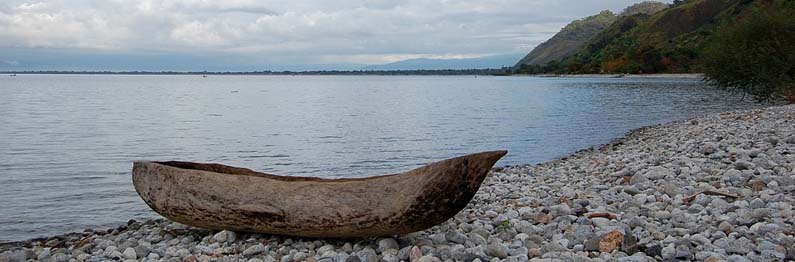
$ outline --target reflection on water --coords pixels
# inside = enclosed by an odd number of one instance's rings
[[[0,197],[0,241],[17,240],[122,223],[130,219],[156,216],[138,197],[131,186],[130,171],[133,160],[177,160],[224,163],[276,174],[333,177],[359,177],[404,171],[432,161],[485,150],[506,149],[511,152],[497,165],[537,163],[618,137],[630,129],[715,112],[756,106],[749,102],[703,86],[699,80],[669,78],[647,79],[587,79],[451,76],[237,76],[131,76],[22,75],[0,79]]]

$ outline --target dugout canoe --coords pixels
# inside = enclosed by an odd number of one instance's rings
[[[311,177],[280,176],[257,172],[247,169],[222,165],[172,161],[166,162],[135,162],[132,169],[133,184],[138,194],[154,211],[173,221],[197,227],[307,237],[331,237],[340,238],[397,235],[423,230],[448,220],[464,208],[473,197],[492,167],[508,151],[490,151],[453,158],[429,164],[404,173],[362,178],[327,179]]]

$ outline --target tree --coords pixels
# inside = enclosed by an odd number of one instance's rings
[[[759,100],[768,100],[785,98],[795,104],[795,18],[795,1],[783,0],[772,1],[758,1],[747,14],[741,17],[737,21],[726,23],[718,30],[704,51],[703,62],[704,74],[709,82],[718,87],[733,91],[745,92],[752,95]]]

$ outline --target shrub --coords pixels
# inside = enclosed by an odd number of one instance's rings
[[[791,102],[795,103],[795,18],[795,1],[784,0],[758,1],[747,14],[741,17],[738,21],[725,23],[717,32],[705,50],[702,65],[705,76],[709,82],[718,87],[733,91],[738,91],[750,94],[759,100],[767,100],[785,98]]]

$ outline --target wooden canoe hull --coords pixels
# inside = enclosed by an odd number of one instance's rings
[[[182,162],[135,162],[132,172],[134,187],[143,200],[156,212],[171,220],[196,227],[309,237],[358,237],[395,235],[423,230],[443,222],[452,217],[465,207],[475,194],[491,168],[508,151],[492,151],[458,157],[430,164],[404,173],[357,179],[330,179],[277,176],[223,165]]]

